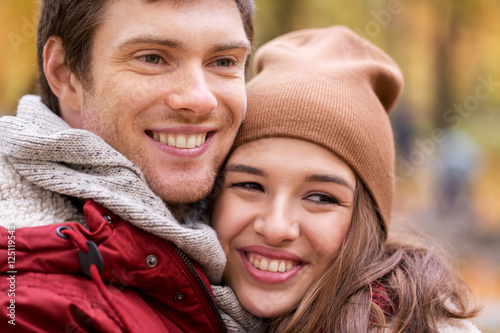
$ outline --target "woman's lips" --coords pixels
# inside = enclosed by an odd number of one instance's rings
[[[287,251],[274,250],[259,246],[254,246],[250,247],[247,247],[239,251],[241,259],[249,275],[254,279],[262,283],[273,284],[283,283],[295,277],[304,267],[306,263],[297,256]]]
[[[249,262],[255,267],[263,271],[278,272],[282,273],[290,270],[298,264],[293,261],[288,260],[274,259],[269,259],[265,257],[252,253],[246,253],[246,256]]]

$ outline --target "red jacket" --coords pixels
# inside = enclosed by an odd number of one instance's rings
[[[13,230],[0,227],[0,271],[2,275],[0,281],[0,332],[157,332],[224,332],[225,328],[215,304],[209,282],[199,266],[190,260],[172,244],[133,226],[93,201],[88,201],[83,208],[89,230],[75,222]],[[102,272],[98,274],[99,254],[102,258]],[[92,254],[93,242],[98,250]],[[87,264],[84,258],[91,258]]]

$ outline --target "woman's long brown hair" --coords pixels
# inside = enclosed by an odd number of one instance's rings
[[[392,332],[438,332],[438,322],[452,318],[463,319],[476,316],[479,310],[475,305],[473,296],[470,290],[444,259],[429,247],[415,244],[406,240],[388,240],[381,226],[376,209],[367,191],[358,178],[352,221],[340,252],[332,261],[331,266],[310,289],[298,307],[268,322],[267,332],[293,333],[359,332],[384,332],[387,327]],[[387,304],[383,310],[373,299],[372,287],[381,285],[382,295],[377,295],[383,298]]]

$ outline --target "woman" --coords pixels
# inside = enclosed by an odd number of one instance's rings
[[[273,40],[259,50],[254,59],[254,77],[247,86],[248,102],[247,116],[220,177],[221,187],[213,204],[212,222],[227,256],[227,264],[224,276],[226,284],[232,288],[243,306],[253,315],[267,319],[266,330],[270,332],[365,332],[369,331],[412,332],[479,332],[468,319],[477,314],[477,310],[469,308],[469,290],[445,263],[429,249],[408,242],[387,240],[394,186],[394,143],[388,113],[400,93],[403,77],[396,64],[384,52],[342,26],[291,33]]]

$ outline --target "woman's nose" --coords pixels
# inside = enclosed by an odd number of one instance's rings
[[[262,237],[270,245],[276,246],[288,241],[292,241],[298,238],[300,234],[299,222],[296,211],[291,201],[284,198],[276,198],[267,203],[265,208],[256,218],[253,224],[254,231]]]

